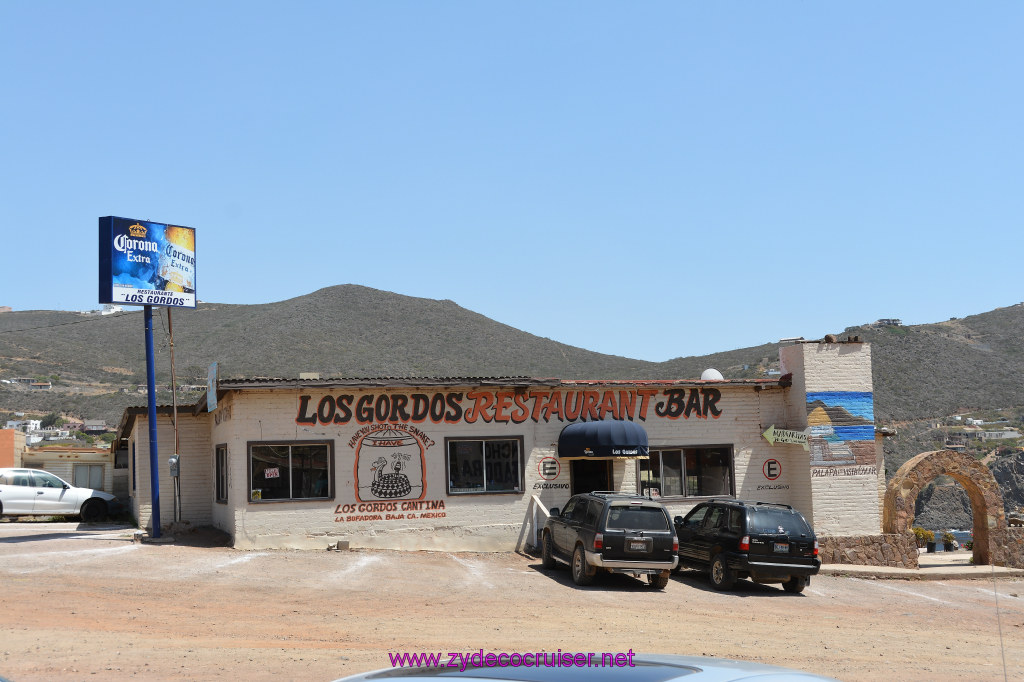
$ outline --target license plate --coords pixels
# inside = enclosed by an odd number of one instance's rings
[[[774,545],[774,553],[789,553],[789,543],[783,543],[776,542]]]
[[[629,543],[629,549],[632,551],[646,551],[646,542],[643,540],[630,540]]]

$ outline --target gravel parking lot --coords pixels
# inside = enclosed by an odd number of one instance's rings
[[[0,522],[0,674],[18,682],[30,680],[213,679],[217,678],[326,680],[389,665],[388,652],[644,651],[729,657],[794,667],[849,680],[989,680],[1024,679],[1024,582],[1017,579],[912,582],[817,576],[802,596],[743,581],[733,593],[715,593],[701,575],[684,571],[662,592],[626,576],[611,576],[586,589],[573,586],[567,570],[543,571],[537,558],[516,554],[470,554],[374,551],[238,551],[218,545],[213,533],[192,533],[165,545],[133,543],[130,530],[116,526],[10,522]]]

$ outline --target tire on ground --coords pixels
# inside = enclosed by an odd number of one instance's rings
[[[551,534],[545,531],[542,536],[541,547],[541,559],[542,567],[546,569],[550,569],[555,567],[556,563],[552,553],[551,540]]]
[[[808,583],[808,579],[803,576],[791,576],[789,580],[782,583],[783,589],[787,592],[796,594],[802,592]]]
[[[575,583],[580,586],[590,585],[594,580],[596,574],[596,570],[588,565],[586,558],[585,551],[582,545],[577,545],[572,558],[572,576]]]
[[[710,567],[710,580],[714,588],[720,590],[728,590],[733,587],[736,581],[735,573],[727,564],[726,557],[720,553],[715,555],[712,559]]]
[[[663,571],[657,574],[648,574],[647,577],[649,584],[656,589],[663,589],[668,585],[670,572],[668,571]]]
[[[100,520],[106,516],[107,511],[105,502],[97,499],[89,499],[83,505],[81,511],[81,518],[83,522],[95,522]]]

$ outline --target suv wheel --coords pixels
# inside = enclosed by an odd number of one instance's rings
[[[657,574],[648,574],[647,577],[649,583],[653,588],[661,590],[665,588],[669,581],[669,571],[664,571]]]
[[[582,586],[590,585],[593,581],[597,570],[590,567],[587,562],[584,549],[582,545],[577,545],[573,555],[572,564],[572,574],[573,580],[577,585]]]
[[[86,523],[97,522],[106,515],[106,504],[101,500],[93,499],[87,501],[83,506],[81,510],[81,520]]]
[[[803,576],[791,576],[789,580],[782,583],[783,588],[786,592],[795,594],[803,592],[808,582],[807,578]]]
[[[555,567],[555,560],[553,556],[551,534],[546,531],[543,535],[541,545],[541,559],[542,567],[546,569],[550,569]]]
[[[725,556],[721,553],[716,555],[712,559],[710,569],[710,580],[714,588],[720,590],[726,590],[730,589],[734,586],[736,579],[734,571],[728,567]]]

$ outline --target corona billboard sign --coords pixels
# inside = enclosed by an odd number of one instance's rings
[[[196,308],[196,263],[195,232],[193,228],[109,216],[99,218],[99,303]]]

